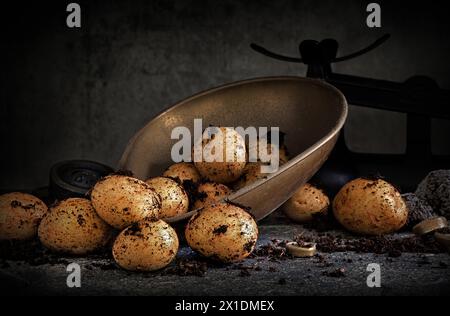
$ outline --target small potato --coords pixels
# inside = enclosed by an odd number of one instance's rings
[[[201,177],[198,171],[195,166],[191,163],[181,162],[182,163],[177,163],[170,166],[163,174],[164,177],[172,178],[178,181],[183,185],[186,181],[190,181],[193,183],[197,183],[200,181]]]
[[[308,183],[298,189],[290,199],[284,204],[283,209],[287,217],[294,221],[302,223],[307,222],[312,220],[314,215],[321,213],[327,213],[330,203],[328,196],[319,189]]]
[[[26,240],[36,237],[39,224],[48,211],[48,209],[44,202],[32,195],[24,193],[14,192],[1,195],[0,198],[0,240]]]
[[[152,271],[160,269],[168,265],[175,257],[178,251],[179,243],[177,235],[174,229],[162,220],[153,221],[151,220],[145,220],[134,224],[122,231],[114,242],[113,249],[113,256],[118,265],[126,270],[135,271]]]
[[[128,176],[118,175],[111,175],[100,180],[94,187],[91,193],[91,199],[94,207],[100,217],[110,225],[117,229],[123,229],[131,224],[146,218],[158,218],[161,207],[161,200],[158,194],[149,185],[142,181]]]
[[[79,255],[85,254],[99,249],[107,243],[111,236],[112,229],[98,216],[93,207],[91,201],[83,198],[70,198],[59,203],[52,207],[49,213],[42,221],[39,227],[38,235],[41,242],[44,246],[54,251]]]
[[[256,244],[258,236],[258,230],[257,225],[251,215],[239,207],[228,203],[218,203],[207,207],[193,216],[188,223],[185,232],[186,240],[191,248],[204,256],[224,262],[236,262],[245,259],[253,250]]]
[[[337,194],[333,202],[333,209],[335,217],[344,227],[353,232],[361,234],[372,235],[381,235],[395,232],[404,226],[408,217],[408,211],[405,202],[396,188],[384,180],[378,179],[372,179],[358,178],[347,183]]]
[[[159,218],[163,219],[172,217],[183,214],[187,212],[189,208],[189,201],[188,196],[184,188],[180,185],[174,180],[170,178],[164,177],[156,177],[147,180],[146,183],[160,195],[161,201],[161,209],[159,213]]]
[[[220,183],[230,183],[236,180],[241,176],[246,164],[246,148],[244,138],[232,128],[220,127],[221,134],[212,134],[210,138],[202,139],[201,144],[196,145],[198,146],[203,154],[200,158],[196,157],[195,151],[195,145],[193,151],[194,163],[201,176],[210,181]],[[222,149],[223,150],[219,153],[215,151]],[[204,134],[205,136],[207,133],[207,129]]]
[[[264,179],[268,177],[268,174],[261,173],[261,169],[262,163],[260,162],[253,162],[255,163],[250,162],[249,164],[248,162],[241,177],[235,182],[233,186],[234,190],[238,190],[245,187],[250,185],[255,182],[261,179]]]
[[[194,209],[198,209],[220,201],[232,193],[232,190],[225,185],[217,183],[207,182],[199,185],[197,189],[196,200],[194,204]]]

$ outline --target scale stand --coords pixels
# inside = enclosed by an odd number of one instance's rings
[[[438,169],[450,169],[450,155],[443,156],[433,155],[431,149],[431,118],[450,119],[450,91],[441,89],[433,79],[425,76],[414,76],[402,83],[334,73],[330,64],[348,60],[365,54],[379,46],[388,40],[390,35],[386,34],[369,46],[361,50],[343,57],[337,57],[339,43],[333,39],[326,39],[319,42],[314,40],[303,40],[299,46],[300,57],[289,57],[274,53],[256,44],[250,44],[251,48],[264,55],[281,61],[307,64],[307,77],[323,80],[333,85],[343,92],[349,104],[379,109],[407,113],[407,144],[405,154],[371,154],[357,153],[350,151],[345,142],[344,133],[340,134],[336,146],[329,159],[312,180],[322,186],[330,195],[334,195],[347,181],[360,176],[381,175],[396,184],[404,191],[414,191],[419,181],[425,177],[428,172]]]

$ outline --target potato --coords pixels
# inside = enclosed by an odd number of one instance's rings
[[[187,212],[189,208],[189,201],[188,196],[186,192],[182,186],[178,184],[175,180],[165,177],[157,177],[146,180],[146,183],[153,189],[158,193],[161,199],[161,209],[159,213],[159,218],[163,219],[172,217],[183,214]]]
[[[156,191],[143,181],[130,177],[122,175],[111,175],[100,180],[94,187],[91,193],[91,197],[93,205],[99,216],[110,225],[117,229],[123,229],[131,224],[146,218],[158,218],[161,207],[161,200]]]
[[[191,248],[204,256],[225,262],[236,262],[245,259],[253,250],[256,244],[258,236],[258,229],[256,223],[250,214],[241,208],[229,203],[218,203],[207,207],[195,214],[189,221],[185,230],[186,240]]]
[[[236,190],[240,190],[240,189],[250,185],[258,180],[267,178],[269,174],[267,174],[261,173],[261,166],[264,165],[260,162],[250,162],[252,163],[247,163],[247,164],[244,169],[244,171],[242,175],[233,185],[233,189]]]
[[[197,191],[196,196],[196,200],[194,204],[194,209],[199,209],[222,200],[223,199],[232,193],[232,190],[225,185],[217,183],[207,182],[199,185]]]
[[[199,145],[202,151],[206,155],[203,155],[201,161],[197,161],[197,156],[193,154],[195,166],[199,172],[201,176],[210,181],[221,183],[230,183],[236,180],[241,176],[246,164],[246,150],[244,138],[232,128],[221,127],[220,130],[222,134],[222,138],[213,134],[210,139],[203,139]],[[217,154],[216,150],[221,147],[223,152]],[[213,161],[216,154],[220,161]]]
[[[312,220],[314,215],[321,213],[327,213],[330,203],[328,196],[324,194],[324,192],[308,183],[298,189],[294,194],[283,206],[284,213],[288,217],[294,221],[302,223],[307,222]]]
[[[118,265],[126,270],[137,271],[152,271],[160,269],[168,265],[175,257],[178,251],[179,243],[177,235],[174,229],[162,220],[144,220],[130,226],[120,233],[113,245],[113,256]]]
[[[280,166],[288,162],[289,160],[289,156],[287,148],[285,144],[281,143],[279,146],[279,164]],[[247,160],[248,162],[250,158],[249,154],[253,151],[251,150],[257,150],[256,151],[258,155],[258,161],[261,161],[261,157],[259,157],[259,148],[264,145],[263,144],[262,140],[258,140],[256,143],[250,144],[249,144],[247,152]],[[270,155],[272,154],[272,150],[274,149],[274,145],[273,145],[269,143],[270,139],[268,139],[267,146],[267,154]],[[264,163],[268,163],[270,161],[263,161]]]
[[[46,247],[54,251],[80,255],[94,251],[100,248],[106,244],[111,236],[112,229],[98,216],[93,207],[91,201],[83,198],[70,198],[58,203],[52,207],[49,213],[42,221],[39,227],[38,233],[41,243]]]
[[[48,211],[48,209],[44,202],[32,195],[18,192],[14,192],[1,195],[0,198],[0,240],[26,240],[36,237],[39,224]]]
[[[197,183],[200,181],[201,177],[198,171],[195,166],[191,163],[181,162],[182,163],[177,163],[170,166],[163,174],[164,177],[172,178],[178,181],[183,185],[186,181],[190,181],[193,183]]]
[[[333,209],[335,217],[344,227],[353,232],[361,234],[372,235],[381,235],[395,232],[404,226],[408,217],[408,211],[405,203],[397,189],[386,181],[379,179],[372,179],[358,178],[347,183],[337,194],[333,202]]]

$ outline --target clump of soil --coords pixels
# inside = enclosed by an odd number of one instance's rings
[[[242,277],[246,277],[251,275],[251,271],[261,271],[262,269],[263,268],[259,267],[257,262],[254,263],[250,265],[247,265],[243,263],[237,263],[232,265],[231,268],[231,269],[240,271],[238,275],[238,276]]]
[[[415,193],[419,198],[427,202],[433,209],[437,213],[450,219],[450,170],[437,170],[429,173],[423,181],[419,184]]]
[[[193,206],[195,201],[200,198],[204,199],[206,194],[199,196],[201,195],[198,191],[198,184],[197,184],[191,180],[186,180],[182,181],[181,182],[179,178],[174,179],[180,184],[182,185],[186,192],[188,196],[190,208],[192,209],[192,205]]]
[[[286,245],[287,241],[279,240],[272,240],[270,243],[257,247],[250,256],[250,258],[266,258],[272,261],[276,262],[282,260],[293,258],[286,250]]]
[[[207,260],[195,259],[180,259],[175,262],[175,266],[171,266],[163,270],[161,274],[166,275],[191,276],[200,276],[200,277],[204,276],[208,269],[209,268]]]
[[[411,230],[414,226],[424,220],[437,216],[430,205],[425,201],[418,198],[415,194],[412,193],[402,194],[402,196],[407,206],[408,210],[408,219],[406,224],[404,228]]]
[[[110,175],[116,175],[123,176],[134,177],[134,175],[132,171],[130,170],[121,169],[117,170],[111,173]]]

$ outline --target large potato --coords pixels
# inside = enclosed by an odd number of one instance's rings
[[[381,235],[395,232],[404,226],[408,217],[408,211],[405,203],[397,189],[386,181],[379,179],[372,179],[358,178],[346,184],[337,194],[333,202],[333,209],[335,217],[344,227],[353,232],[361,234],[374,235]]]
[[[88,253],[100,248],[106,244],[111,236],[111,228],[98,216],[89,200],[81,198],[70,198],[59,203],[52,207],[49,213],[42,221],[39,227],[39,238],[43,245],[48,248],[55,251],[80,255]]]
[[[153,221],[151,220],[145,220],[132,225],[119,234],[113,245],[113,256],[118,265],[127,270],[136,271],[151,271],[160,269],[168,265],[175,257],[178,251],[179,243],[177,235],[174,229],[162,220]]]
[[[118,229],[123,229],[131,224],[146,218],[158,218],[161,207],[161,200],[159,196],[149,185],[142,181],[131,177],[120,175],[111,175],[100,180],[94,187],[91,193],[91,198],[94,208],[102,219],[112,226]]]
[[[251,215],[239,207],[228,203],[219,203],[207,207],[196,214],[189,221],[185,231],[186,240],[191,248],[201,254],[207,257],[225,262],[234,262],[242,260],[248,256],[253,250],[256,244],[258,236],[258,230],[257,225]]]
[[[200,161],[196,161],[198,158],[193,150],[194,163],[201,176],[210,181],[221,183],[230,183],[236,180],[241,176],[246,164],[246,148],[244,138],[232,128],[221,127],[220,129],[222,137],[213,134],[210,138],[202,139],[200,144],[198,146],[203,153]],[[216,153],[220,148],[222,148],[222,152]],[[216,158],[220,161],[212,161]]]
[[[0,195],[0,240],[23,240],[30,239],[36,236],[39,224],[42,219],[47,213],[48,209],[45,203],[33,195],[17,192]]]
[[[164,177],[157,177],[146,180],[147,184],[158,193],[161,199],[161,209],[159,213],[159,218],[163,219],[172,217],[183,214],[187,212],[189,208],[189,199],[187,194],[183,187],[174,180],[170,178]]]

